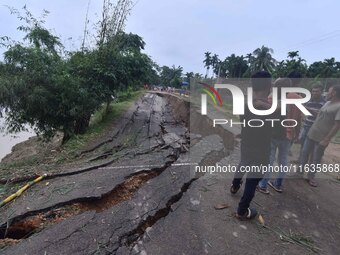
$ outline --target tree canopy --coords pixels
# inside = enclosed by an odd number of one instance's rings
[[[130,89],[138,89],[146,82],[152,82],[157,79],[157,73],[155,65],[151,58],[141,51],[145,48],[145,43],[141,37],[131,33],[127,34],[122,30],[124,18],[115,19],[114,15],[118,15],[117,8],[127,11],[129,1],[119,1],[118,5],[110,9],[112,13],[105,11],[105,19],[100,23],[106,31],[98,30],[98,40],[95,46],[90,49],[83,46],[78,50],[71,52],[66,52],[61,44],[60,39],[44,26],[44,21],[38,21],[24,6],[24,15],[17,10],[11,9],[25,24],[17,28],[24,33],[22,41],[14,42],[5,37],[1,41],[7,48],[4,54],[4,62],[0,62],[0,105],[6,112],[6,120],[9,131],[15,132],[25,129],[25,125],[29,124],[38,133],[47,138],[51,137],[58,131],[63,131],[65,142],[74,134],[84,133],[89,124],[91,115],[105,103],[109,104],[118,92]],[[112,22],[120,22],[120,24],[112,24]]]
[[[215,76],[223,78],[242,78],[249,77],[254,73],[258,71],[268,71],[275,77],[286,77],[293,71],[301,73],[306,78],[340,78],[340,62],[335,61],[335,58],[325,59],[322,61],[317,61],[307,66],[306,60],[300,57],[299,51],[292,51],[287,53],[287,59],[280,61],[278,61],[273,58],[274,51],[270,47],[263,46],[256,49],[253,52],[246,55],[237,56],[236,54],[232,54],[223,60],[212,61],[212,56],[218,56],[210,52],[206,52],[204,55],[204,67],[208,70],[212,69]]]

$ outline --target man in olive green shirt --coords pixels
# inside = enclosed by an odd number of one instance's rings
[[[317,165],[315,164],[320,164],[325,150],[332,138],[337,132],[340,128],[340,85],[336,85],[331,87],[328,92],[327,97],[328,102],[321,108],[319,113],[314,123],[310,129],[307,136],[303,146],[300,163],[303,168],[308,162],[308,155],[312,154],[312,164]],[[308,180],[310,185],[316,187],[317,184],[314,178],[315,176],[315,172],[308,172]],[[309,166],[309,170],[313,169]]]

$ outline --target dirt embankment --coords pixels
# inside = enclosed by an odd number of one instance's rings
[[[239,132],[239,130],[235,130],[230,128],[226,125],[218,125],[213,128],[212,125],[214,116],[214,112],[212,112],[208,115],[202,115],[199,108],[195,105],[191,104],[187,100],[177,96],[165,93],[159,93],[159,95],[165,96],[169,101],[173,108],[174,116],[179,120],[185,120],[186,124],[190,129],[190,132],[194,134],[198,134],[202,136],[206,136],[214,134],[220,136],[223,140],[226,150],[230,153],[233,149],[237,142],[235,137]],[[212,111],[215,109],[209,109]]]
[[[12,147],[12,151],[1,160],[1,164],[7,165],[8,164],[12,164],[16,162],[34,160],[34,158],[39,156],[44,155],[52,157],[57,152],[61,145],[62,139],[62,134],[58,134],[49,142],[45,142],[40,138],[36,136],[30,138],[26,141],[19,143]]]

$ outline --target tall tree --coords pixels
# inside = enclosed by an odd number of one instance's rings
[[[254,58],[252,64],[252,69],[254,72],[259,71],[263,71],[273,72],[273,71],[275,67],[276,61],[272,56],[273,52],[274,53],[273,49],[269,48],[265,46],[260,47],[262,48],[257,48],[253,53]]]
[[[43,26],[44,22],[36,20],[25,7],[25,15],[21,15],[17,10],[11,10],[22,20],[27,23],[17,29],[26,33],[23,42],[10,42],[5,53],[5,62],[0,64],[0,107],[5,108],[9,131],[20,131],[29,123],[37,133],[50,137],[57,131],[64,132],[64,143],[74,134],[84,133],[89,124],[91,115],[102,106],[105,102],[109,103],[117,92],[140,86],[147,81],[158,79],[157,67],[147,55],[141,52],[145,44],[140,36],[133,34],[127,34],[121,31],[113,36],[106,37],[102,44],[91,50],[82,46],[80,50],[63,55],[61,41]],[[178,74],[181,78],[181,70],[177,70]]]
[[[251,66],[252,63],[254,58],[252,54],[253,53],[248,53],[245,58],[247,61],[248,66]]]
[[[39,21],[24,7],[25,14],[23,15],[16,10],[12,9],[11,12],[17,14],[20,20],[24,20],[26,23],[17,29],[26,33],[23,42],[16,42],[8,46],[8,50],[4,54],[5,58],[5,67],[6,71],[1,74],[3,83],[2,86],[7,87],[10,92],[7,97],[3,98],[6,105],[7,113],[6,119],[9,131],[16,132],[25,129],[26,124],[31,125],[38,134],[42,134],[46,137],[50,137],[58,130],[64,132],[64,140],[67,140],[71,134],[77,131],[75,127],[79,119],[84,113],[89,114],[89,107],[94,107],[99,104],[95,96],[86,101],[89,96],[89,91],[84,88],[80,88],[79,80],[71,75],[67,70],[65,61],[60,55],[62,45],[59,39],[43,26],[44,21]],[[95,100],[95,106],[91,103]]]
[[[211,59],[211,64],[212,70],[216,70],[220,69],[219,68],[220,61],[217,54],[214,54]],[[216,73],[216,75],[218,75],[218,70]]]
[[[194,73],[192,72],[186,72],[185,77],[185,81],[189,83],[190,83],[191,78],[194,78]]]
[[[334,73],[335,74],[337,70],[336,71],[337,66],[335,60],[335,58],[333,57],[329,59],[325,59],[324,62],[324,66],[323,75],[326,77],[332,77]]]
[[[288,58],[293,59],[297,57],[299,57],[299,51],[290,51],[292,52],[288,52]]]
[[[225,78],[225,77],[234,78],[240,78],[244,75],[248,68],[247,62],[244,56],[243,55],[239,56],[234,55],[236,54],[231,54],[230,56],[226,57],[224,61],[221,61],[219,65],[214,68],[214,71],[217,76],[219,72],[220,77]]]
[[[301,73],[302,75],[306,75],[307,71],[307,65],[304,59],[300,58],[299,51],[292,51],[287,53],[287,59],[277,63],[274,73],[275,77],[284,77],[288,75],[293,71],[297,71]]]
[[[106,58],[110,55],[111,61],[116,57],[116,60],[121,57],[121,52],[125,51],[127,48],[144,49],[145,44],[140,36],[129,34],[125,34],[124,30],[127,19],[133,6],[133,0],[118,0],[115,4],[110,1],[112,0],[103,0],[103,7],[101,15],[101,19],[98,23],[97,39],[98,53],[99,57],[103,60],[103,63],[108,63]],[[107,86],[104,91],[106,92],[106,106],[107,113],[112,100],[112,96],[115,90],[120,90],[124,86],[121,77],[113,74],[110,72],[105,72],[106,76],[109,76],[109,79],[104,79]],[[120,69],[122,65],[118,66],[119,61],[116,61],[116,64],[112,64],[110,68],[114,65],[116,69]],[[110,66],[108,65],[104,65],[104,69]],[[123,79],[126,85],[126,80]],[[118,70],[116,74],[120,72]]]
[[[133,6],[133,0],[119,0],[114,4],[109,0],[103,0],[102,18],[98,23],[98,28],[97,43],[100,47],[102,45],[124,30],[128,15],[129,15],[131,10]]]
[[[205,52],[205,58],[203,62],[204,63],[204,67],[206,67],[206,73],[205,77],[207,78],[209,74],[209,70],[211,66],[212,63],[211,52]]]
[[[194,79],[198,80],[202,80],[203,79],[203,75],[199,73],[195,73],[194,75]]]
[[[164,66],[161,69],[161,73],[160,77],[162,85],[164,86],[168,86],[175,87],[177,88],[181,86],[183,68],[180,66],[176,67],[174,64],[172,67]]]

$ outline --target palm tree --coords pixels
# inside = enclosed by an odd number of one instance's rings
[[[237,61],[235,54],[231,54],[230,56],[226,58],[227,68],[227,76],[230,77],[235,77],[235,68]]]
[[[294,58],[299,56],[299,51],[290,51],[292,52],[288,52],[288,58],[294,59]]]
[[[247,59],[247,62],[249,66],[250,66],[253,60],[253,56],[252,53],[248,53],[245,58]]]
[[[244,55],[238,56],[237,56],[234,54],[233,54],[226,58],[227,68],[228,77],[235,78],[241,78],[248,68],[247,62],[243,56]]]
[[[307,68],[306,61],[299,56],[299,51],[290,51],[292,52],[288,52],[287,58],[288,58],[284,63],[285,75],[287,75],[293,71],[297,71],[303,74],[304,74],[307,72]],[[280,67],[278,66],[275,68],[277,69]]]
[[[203,62],[205,65],[203,66],[207,68],[207,69],[205,77],[207,78],[208,76],[210,67],[212,63],[211,52],[205,52],[205,58]]]
[[[338,72],[340,72],[340,62],[336,62],[335,65],[337,73]]]
[[[335,60],[335,58],[333,57],[329,59],[325,59],[323,62],[324,67],[323,70],[323,74],[322,74],[325,78],[327,77],[331,77],[335,72],[336,74],[336,65],[337,67]]]
[[[194,76],[195,79],[197,80],[201,80],[203,77],[203,75],[199,73],[195,73]]]
[[[184,69],[180,66],[176,67],[174,64],[171,69],[172,80],[171,78],[170,82],[170,86],[175,87],[180,87],[182,74],[183,70]]]
[[[248,68],[247,62],[246,58],[242,55],[237,57],[237,77],[240,78],[242,77],[247,70]]]
[[[190,83],[190,79],[193,78],[194,78],[194,73],[192,72],[186,72],[185,77],[186,82]]]
[[[217,54],[214,54],[211,59],[211,64],[212,68],[216,74],[216,75],[218,74],[218,70],[220,61]]]
[[[322,61],[318,61],[313,63],[308,67],[308,71],[307,76],[311,78],[319,78],[322,74],[324,67],[324,63]]]
[[[181,84],[183,68],[180,66],[176,67],[174,64],[171,68],[167,66],[163,66],[161,69],[161,73],[160,78],[163,86],[180,87]]]
[[[265,46],[261,46],[263,47],[256,49],[253,53],[254,57],[252,65],[252,70],[256,72],[257,71],[266,71],[271,72],[274,70],[276,61],[272,56],[273,52],[274,53],[273,49],[269,48]]]
[[[245,58],[247,61],[247,65],[248,67],[246,71],[243,75],[243,76],[248,77],[252,76],[250,75],[255,71],[253,70],[254,64],[253,66],[254,56],[253,57],[252,53],[248,53]]]

